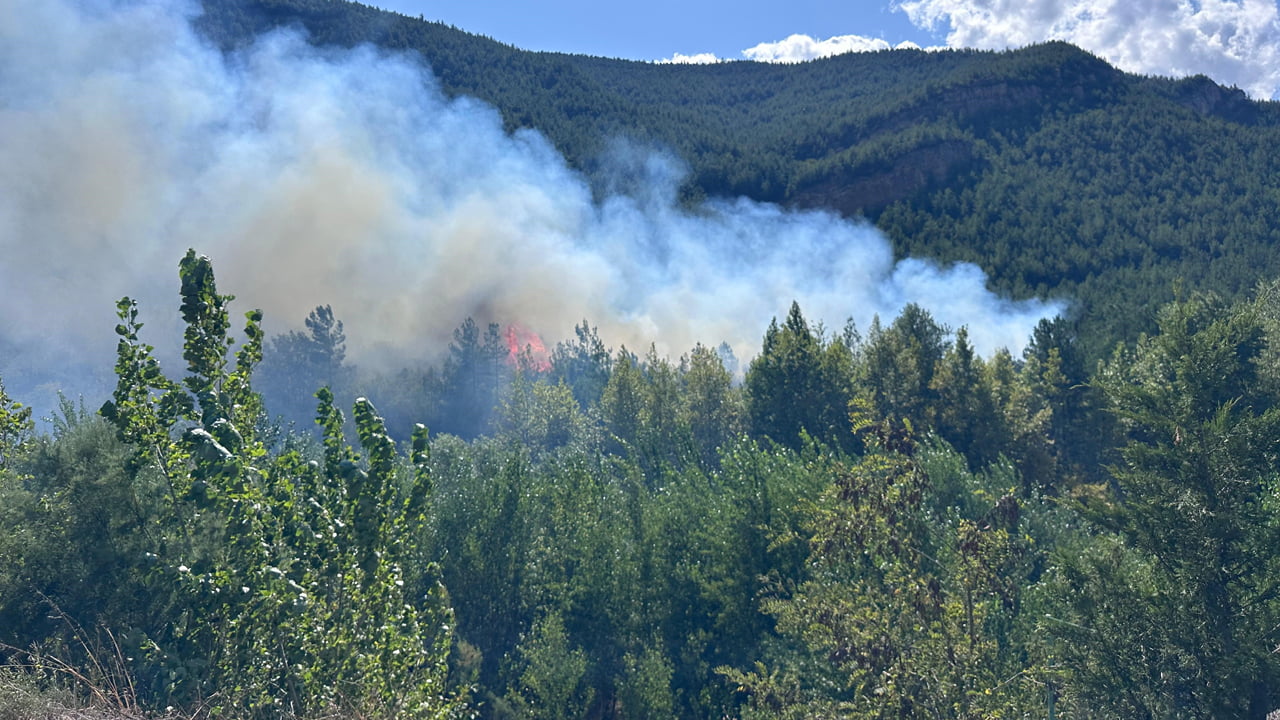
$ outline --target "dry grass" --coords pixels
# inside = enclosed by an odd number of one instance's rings
[[[144,716],[135,712],[107,706],[87,698],[79,697],[71,691],[50,684],[34,671],[20,666],[0,667],[0,720],[135,720]]]
[[[146,714],[139,703],[135,685],[128,661],[115,634],[104,628],[92,634],[61,610],[53,600],[42,595],[44,600],[66,627],[78,654],[88,660],[80,665],[69,662],[64,654],[35,646],[25,649],[0,645],[7,661],[0,665],[0,720],[137,720],[156,716]]]

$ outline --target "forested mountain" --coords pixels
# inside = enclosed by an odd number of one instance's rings
[[[692,196],[729,195],[865,215],[889,234],[899,254],[976,263],[987,271],[995,288],[1018,297],[1057,295],[1072,299],[1088,354],[1100,357],[1114,340],[1154,328],[1154,309],[1171,298],[1174,281],[1235,297],[1280,269],[1274,247],[1277,229],[1266,219],[1280,193],[1280,159],[1271,151],[1280,135],[1280,105],[1256,101],[1201,76],[1176,81],[1127,75],[1069,44],[1051,43],[1010,52],[900,50],[851,54],[795,65],[730,62],[711,65],[666,65],[521,50],[435,23],[335,0],[238,0],[206,3],[199,26],[225,48],[235,48],[269,27],[301,27],[319,45],[371,44],[420,53],[448,93],[475,96],[499,108],[508,127],[538,128],[577,167],[598,177],[610,140],[623,137],[675,152],[690,168],[685,191]]]
[[[1059,293],[1076,299],[1076,318],[1040,318],[1023,351],[976,352],[970,333],[990,312],[949,328],[916,303],[862,326],[814,323],[797,301],[780,308],[740,366],[731,347],[695,344],[678,356],[607,344],[587,320],[550,348],[526,329],[466,317],[441,357],[391,364],[347,351],[347,328],[333,305],[317,305],[300,329],[268,337],[263,313],[219,292],[212,259],[190,249],[178,260],[176,321],[143,327],[144,303],[129,295],[116,301],[114,391],[96,411],[66,397],[44,424],[0,382],[0,718],[138,717],[319,720],[338,717],[514,720],[1048,718],[1081,720],[1275,718],[1280,711],[1280,275],[1271,251],[1277,109],[1201,78],[1175,81],[1127,76],[1069,45],[1049,44],[1008,53],[903,51],[850,55],[799,65],[666,66],[522,51],[454,29],[333,0],[211,0],[197,24],[230,55],[269,27],[302,25],[321,46],[369,42],[421,52],[450,94],[473,94],[499,107],[508,129],[536,127],[598,184],[616,136],[677,152],[690,167],[684,199],[733,194],[872,217],[906,254],[978,262],[1013,295]],[[264,282],[288,293],[285,265],[299,258],[261,248]],[[0,336],[0,381],[21,343]],[[58,321],[30,316],[31,339]]]

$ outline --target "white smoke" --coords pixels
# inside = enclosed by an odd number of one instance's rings
[[[472,100],[447,100],[417,59],[366,48],[347,51],[313,49],[294,33],[272,33],[230,59],[202,42],[190,29],[188,14],[165,2],[69,4],[60,0],[1,0],[0,19],[0,340],[23,351],[0,359],[0,377],[39,371],[59,383],[58,368],[78,360],[110,371],[115,301],[125,294],[139,299],[149,320],[150,341],[162,346],[176,336],[176,263],[189,246],[213,257],[222,292],[237,294],[236,309],[263,308],[274,332],[297,324],[317,304],[330,303],[345,325],[356,362],[399,361],[441,349],[462,319],[521,323],[553,342],[586,316],[607,342],[677,354],[695,345],[728,342],[749,358],[769,321],[797,298],[808,317],[839,325],[849,316],[864,328],[874,314],[892,318],[907,301],[919,303],[952,327],[967,324],[978,349],[1021,348],[1036,321],[1059,311],[1054,303],[1004,301],[988,291],[978,268],[894,261],[885,239],[874,228],[820,212],[795,212],[746,200],[715,201],[689,212],[675,201],[681,168],[668,158],[618,145],[618,190],[596,202],[587,184],[537,132],[504,133],[497,111]]]

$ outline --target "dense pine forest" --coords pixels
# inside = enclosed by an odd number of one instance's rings
[[[1023,355],[976,356],[963,327],[951,332],[914,305],[885,325],[834,333],[812,326],[795,304],[772,325],[739,384],[715,351],[699,345],[677,360],[604,347],[589,326],[545,355],[529,344],[514,353],[497,327],[459,326],[445,364],[417,377],[381,378],[452,434],[385,418],[365,397],[340,402],[363,373],[344,361],[344,327],[326,306],[314,310],[304,331],[265,340],[259,311],[250,311],[238,336],[209,260],[190,251],[179,266],[185,376],[164,374],[128,297],[119,302],[117,389],[96,413],[68,399],[42,432],[19,401],[0,394],[0,609],[5,657],[0,699],[26,718],[89,701],[110,711],[229,717],[793,717],[1262,717],[1278,706],[1274,631],[1279,613],[1275,460],[1280,436],[1280,309],[1274,287],[1234,304],[1192,293],[1161,309],[1158,329],[1089,370],[1063,321],[1043,321]],[[272,405],[307,402],[270,383],[265,403],[253,383],[292,352],[295,384],[325,384],[312,398],[316,432],[282,424]]]
[[[114,386],[106,403],[85,403],[71,387],[48,419],[0,382],[0,718],[128,717],[217,718],[1265,718],[1280,708],[1280,476],[1280,285],[1269,208],[1280,195],[1274,147],[1280,111],[1202,77],[1177,80],[1128,76],[1071,46],[1054,43],[1003,53],[898,51],[848,55],[792,66],[739,63],[681,67],[523,51],[452,28],[335,0],[208,1],[195,26],[230,57],[274,26],[302,26],[321,49],[368,43],[420,53],[449,95],[478,97],[498,108],[507,131],[535,128],[605,195],[618,177],[602,168],[618,138],[673,154],[688,166],[681,202],[736,196],[869,218],[890,236],[899,255],[976,262],[1010,296],[1065,298],[1070,312],[1039,323],[1021,351],[976,352],[968,325],[945,326],[917,303],[865,325],[830,326],[785,303],[752,349],[698,344],[676,354],[606,344],[586,307],[570,339],[546,342],[521,327],[462,317],[440,358],[393,366],[350,359],[342,313],[322,303],[296,329],[269,335],[263,314],[218,289],[214,259],[192,250],[177,260],[171,305],[153,309],[128,296],[116,304]],[[141,320],[174,313],[180,338]]]

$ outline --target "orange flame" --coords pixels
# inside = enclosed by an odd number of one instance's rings
[[[551,368],[550,355],[539,335],[535,332],[517,323],[512,323],[506,327],[506,338],[509,351],[507,362],[512,366],[527,371],[542,373],[549,372]]]

